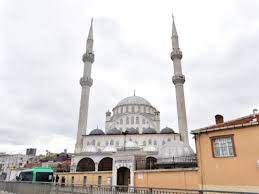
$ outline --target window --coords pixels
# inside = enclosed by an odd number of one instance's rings
[[[97,146],[100,146],[101,143],[99,142],[97,142]]]
[[[98,176],[98,185],[101,185],[102,183],[102,177],[100,176]]]
[[[73,186],[74,184],[74,176],[72,176],[71,183]]]
[[[126,124],[129,124],[129,117],[126,117]]]
[[[22,181],[32,181],[33,176],[33,172],[31,171],[29,172],[21,172],[19,176],[19,180]]]
[[[143,141],[143,145],[146,146],[146,141]]]
[[[95,140],[93,138],[92,143],[92,145],[95,145]]]
[[[139,117],[136,117],[136,124],[139,124]]]
[[[36,175],[36,181],[43,182],[52,182],[53,178],[53,173],[47,172],[37,172]]]
[[[119,141],[116,141],[116,146],[119,146]]]
[[[152,145],[152,140],[150,138],[148,141],[149,146],[150,145]]]
[[[134,124],[134,117],[132,115],[131,120],[131,124]]]
[[[142,122],[142,124],[145,124],[145,119],[143,117]]]
[[[85,186],[87,183],[87,176],[84,176],[83,179],[83,185]]]
[[[114,140],[111,140],[110,143],[110,145],[114,145]]]
[[[231,157],[235,156],[235,153],[233,139],[233,135],[229,135],[225,136],[211,137],[212,150],[213,156],[214,157]]]
[[[123,119],[120,119],[120,124],[123,124]]]

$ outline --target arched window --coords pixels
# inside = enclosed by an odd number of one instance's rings
[[[95,165],[94,161],[90,158],[84,158],[80,160],[77,165],[76,171],[79,172],[91,171],[95,171]]]
[[[139,124],[139,117],[136,117],[136,124]]]
[[[135,117],[131,116],[131,124],[134,124],[134,118]]]
[[[123,119],[120,119],[120,124],[123,124]]]
[[[104,158],[99,162],[98,167],[98,171],[111,171],[112,169],[112,167],[113,159],[109,157],[105,157],[107,158]]]
[[[129,124],[129,117],[126,117],[126,124]]]
[[[152,143],[152,140],[150,138],[148,141],[149,145],[153,144]]]
[[[110,143],[110,145],[114,145],[114,140],[111,140]]]
[[[92,140],[92,145],[95,145],[95,139]]]
[[[146,124],[144,123],[146,122],[144,118],[142,120],[142,124]]]

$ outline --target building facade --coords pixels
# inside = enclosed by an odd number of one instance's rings
[[[86,47],[86,51],[83,57],[84,67],[83,76],[80,80],[81,89],[81,97],[77,137],[75,152],[71,161],[71,173],[78,173],[90,172],[97,173],[105,171],[112,172],[108,182],[112,185],[126,185],[134,186],[134,171],[142,166],[153,168],[167,168],[172,166],[172,160],[174,160],[174,165],[182,166],[186,166],[188,162],[181,160],[186,157],[193,156],[194,152],[189,145],[187,123],[183,85],[185,81],[181,66],[182,52],[180,51],[178,37],[174,20],[172,27],[172,50],[171,57],[174,67],[174,74],[171,80],[175,86],[177,107],[179,134],[169,127],[160,128],[160,111],[151,104],[147,99],[135,95],[124,98],[110,111],[106,111],[105,126],[104,130],[98,128],[91,130],[89,134],[86,134],[88,115],[90,89],[93,83],[91,76],[92,68],[95,56],[93,50],[93,21],[91,21]],[[178,158],[177,163],[175,158]],[[102,180],[97,181],[102,183]]]
[[[219,115],[215,115],[216,124],[214,125],[194,130],[190,133],[194,134],[198,160],[200,185],[204,189],[230,190],[234,191],[259,192],[259,147],[259,115],[254,113],[253,115],[249,115],[244,117],[235,119],[230,121],[224,122],[223,116]]]

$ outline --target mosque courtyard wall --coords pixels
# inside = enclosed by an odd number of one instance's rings
[[[144,187],[169,188],[192,189],[199,189],[200,185],[199,179],[198,168],[181,168],[177,169],[172,169],[146,170],[142,170],[134,171],[134,187]],[[84,177],[86,177],[86,185],[98,185],[99,182],[104,186],[111,186],[112,171],[106,171],[104,172],[85,172],[79,173],[81,172],[69,173],[56,173],[55,176],[58,175],[59,177],[59,183],[61,183],[61,178],[65,176],[65,184],[68,185],[74,184],[75,186],[80,184],[80,186],[84,185]],[[72,181],[72,177],[74,177],[74,181]]]

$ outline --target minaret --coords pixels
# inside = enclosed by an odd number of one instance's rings
[[[187,121],[185,103],[184,90],[183,86],[185,81],[185,77],[182,73],[181,61],[182,57],[182,52],[180,51],[178,37],[174,20],[174,18],[173,17],[172,32],[172,46],[173,50],[171,53],[171,58],[173,62],[174,68],[174,75],[172,79],[172,81],[175,86],[176,96],[177,108],[178,120],[178,124],[179,132],[183,141],[187,144],[189,144],[188,133]]]
[[[93,81],[91,77],[91,73],[92,65],[94,61],[93,44],[93,20],[92,18],[86,45],[86,51],[82,58],[82,59],[84,63],[84,69],[83,76],[80,80],[80,84],[82,88],[81,93],[80,109],[77,135],[76,146],[76,150],[81,149],[82,147],[82,135],[85,135],[87,126],[88,113],[89,101],[90,89],[91,85],[92,87]]]

